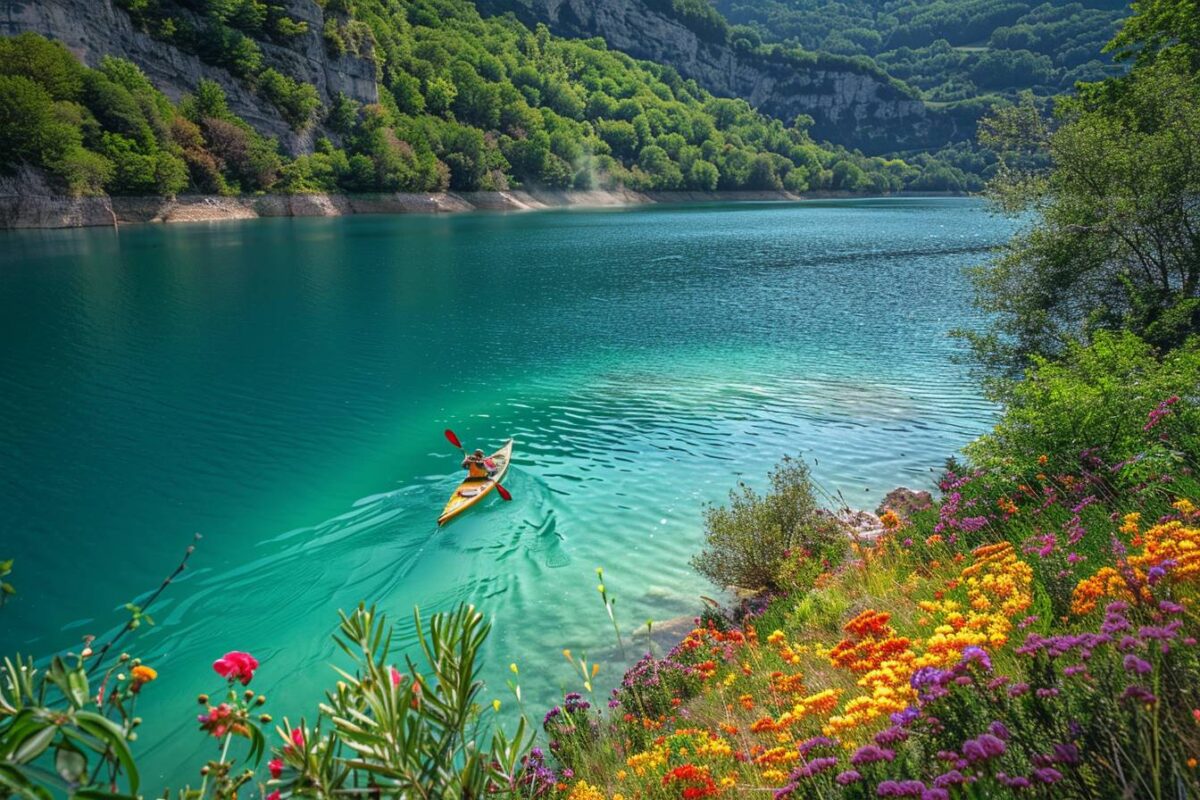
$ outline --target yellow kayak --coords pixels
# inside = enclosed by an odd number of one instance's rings
[[[500,449],[490,456],[498,467],[491,477],[475,478],[469,477],[462,481],[447,503],[438,519],[438,525],[442,525],[480,501],[491,492],[506,473],[511,459],[513,440],[509,439]]]

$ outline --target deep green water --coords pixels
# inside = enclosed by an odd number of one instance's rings
[[[361,600],[376,601],[410,631],[412,605],[436,610],[469,599],[495,618],[488,696],[504,698],[508,662],[521,663],[526,696],[538,713],[562,686],[577,686],[559,651],[566,646],[604,659],[601,685],[620,675],[592,570],[601,564],[627,627],[696,612],[698,594],[715,592],[687,564],[699,544],[701,503],[720,499],[741,475],[757,486],[782,453],[804,454],[823,486],[867,508],[898,483],[927,488],[943,459],[987,427],[993,412],[951,356],[961,345],[945,336],[951,327],[974,324],[962,267],[978,262],[1012,230],[973,201],[908,199],[568,212],[282,220],[0,234],[0,556],[15,556],[18,599],[0,614],[0,648],[45,654],[122,622],[122,603],[156,586],[197,531],[204,537],[188,571],[166,594],[135,646],[162,675],[144,694],[142,750],[149,786],[190,780],[202,738],[194,727],[194,694],[218,688],[209,663],[229,648],[250,650],[264,662],[256,683],[277,718],[313,712],[319,688],[332,682],[334,612]],[[457,478],[458,455],[440,437],[451,426],[473,447],[517,438],[510,505],[493,498],[440,532],[433,522]]]

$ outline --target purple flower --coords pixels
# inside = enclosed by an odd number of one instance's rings
[[[977,646],[967,646],[962,652],[959,665],[964,667],[969,665],[973,662],[978,664],[982,669],[988,672],[992,672],[992,663],[988,654],[985,650]]]
[[[989,733],[1002,740],[1006,741],[1010,738],[1010,734],[1007,728],[1002,722],[997,720],[989,724],[988,729]]]
[[[1147,674],[1153,669],[1152,665],[1148,662],[1131,653],[1124,656],[1123,665],[1126,670],[1141,675]]]
[[[852,769],[839,773],[835,778],[835,780],[839,785],[846,786],[861,780],[861,774],[857,771]]]
[[[856,766],[883,761],[891,762],[895,756],[894,751],[874,745],[870,744],[861,747],[853,754],[850,761],[852,765]]]
[[[901,711],[892,713],[889,717],[892,723],[899,726],[907,726],[920,717],[920,710],[914,706],[909,706]]]
[[[1184,606],[1167,599],[1162,599],[1158,605],[1160,610],[1169,614],[1176,614],[1183,613],[1185,609]]]
[[[837,765],[838,761],[837,757],[821,757],[812,760],[803,766],[793,771],[790,777],[794,781],[810,778]]]
[[[798,750],[801,755],[806,756],[814,749],[820,747],[837,747],[839,744],[838,740],[823,736],[817,736],[806,740],[798,746]]]
[[[1009,788],[1018,789],[1023,789],[1030,788],[1032,784],[1025,776],[1009,776],[1005,773],[1001,772],[996,775],[997,780]]]
[[[957,785],[965,784],[968,780],[959,770],[954,769],[936,777],[933,782],[934,786],[940,788],[948,788]]]
[[[992,734],[986,733],[964,742],[962,748],[963,757],[970,763],[987,760],[1004,754],[1007,748],[1003,740]]]
[[[896,781],[887,779],[879,784],[876,791],[878,797],[911,797],[920,798],[925,790],[924,784],[919,781],[913,780]]]
[[[1078,764],[1080,759],[1078,749],[1074,744],[1066,743],[1055,743],[1052,748],[1053,752],[1053,760],[1057,763],[1070,765],[1074,765]]]
[[[1121,699],[1132,700],[1146,704],[1153,704],[1157,702],[1156,696],[1146,688],[1136,685],[1130,685],[1122,694]]]
[[[945,789],[936,787],[931,788],[926,788],[921,795],[921,800],[949,800],[950,796],[949,792]]]
[[[1062,773],[1051,767],[1044,767],[1034,770],[1033,775],[1034,778],[1043,783],[1048,784],[1052,784],[1062,779]]]
[[[877,744],[883,746],[891,746],[903,742],[908,738],[909,734],[903,727],[894,725],[879,732],[875,735],[874,739]]]
[[[1018,697],[1028,692],[1030,688],[1030,684],[1023,682],[1019,682],[1009,688],[1008,693],[1011,697]]]
[[[1059,688],[1040,688],[1036,690],[1036,696],[1043,699],[1055,697],[1059,695]]]

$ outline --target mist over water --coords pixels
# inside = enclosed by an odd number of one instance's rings
[[[697,595],[716,592],[687,565],[700,545],[702,503],[720,500],[742,478],[759,487],[780,455],[804,455],[823,488],[870,509],[896,484],[928,489],[944,458],[988,427],[994,412],[952,356],[962,348],[946,331],[976,322],[963,272],[1013,231],[975,201],[905,199],[512,214],[307,219],[0,234],[0,557],[15,557],[18,598],[0,613],[2,650],[46,654],[122,623],[124,603],[154,589],[198,531],[204,536],[189,568],[151,612],[156,622],[128,644],[161,674],[141,695],[146,785],[194,783],[198,763],[194,695],[219,687],[209,664],[228,649],[251,650],[263,663],[255,683],[276,719],[314,714],[321,688],[333,682],[335,612],[366,599],[389,613],[406,641],[415,603],[428,612],[470,600],[493,618],[485,696],[513,704],[504,686],[509,662],[520,664],[527,707],[537,717],[563,687],[578,688],[561,648],[602,660],[598,692],[620,679],[619,653],[595,587],[594,568],[603,566],[624,630],[698,611]],[[434,520],[459,477],[459,456],[440,435],[449,426],[472,448],[516,438],[508,505],[493,497],[440,531]]]

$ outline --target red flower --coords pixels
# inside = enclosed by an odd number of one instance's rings
[[[221,676],[231,681],[240,680],[243,685],[249,684],[255,671],[260,663],[250,654],[238,651],[230,651],[213,663],[213,669]]]
[[[266,796],[265,800],[280,800],[281,795],[280,790],[276,789]]]
[[[300,728],[294,728],[291,732],[291,738],[295,746],[302,749],[305,747],[305,738],[303,730]]]
[[[272,778],[277,779],[281,776],[283,768],[283,761],[279,758],[274,758],[269,761],[268,768]]]

